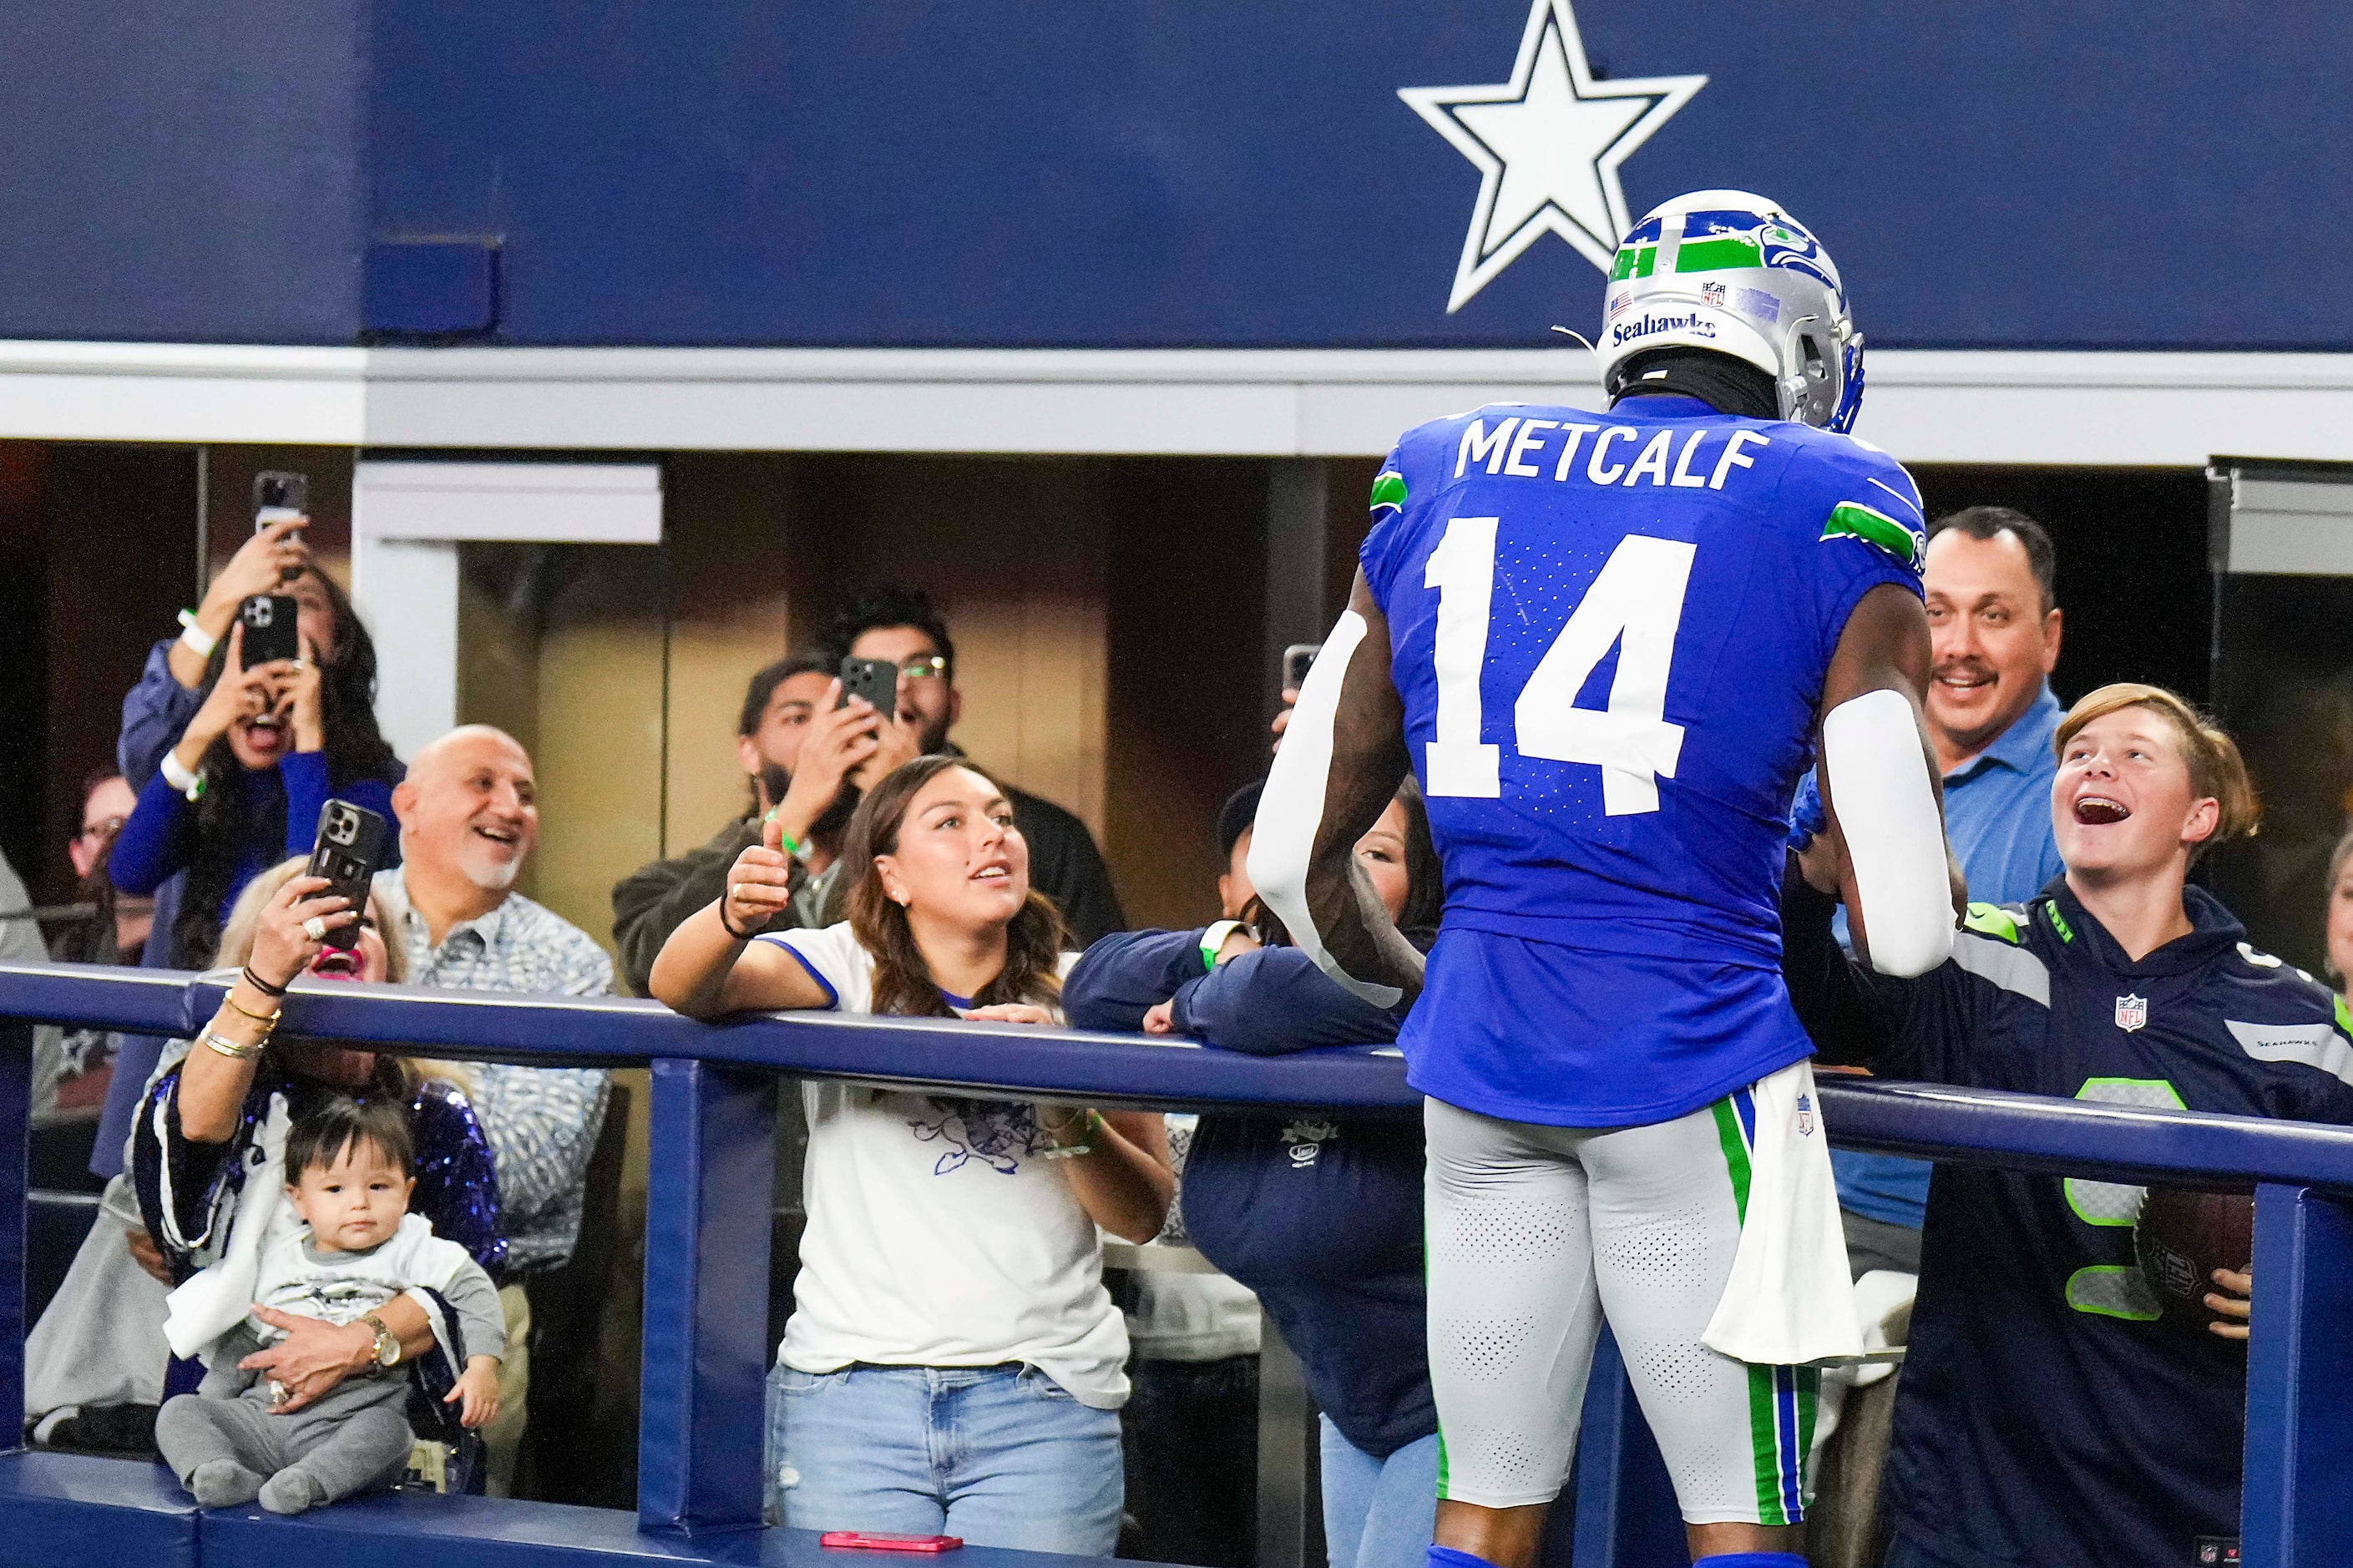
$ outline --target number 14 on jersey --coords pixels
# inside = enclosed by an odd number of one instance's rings
[[[1630,534],[1620,541],[1522,689],[1514,706],[1514,745],[1521,756],[1600,766],[1605,814],[1615,816],[1659,810],[1658,779],[1674,777],[1685,730],[1664,719],[1665,695],[1695,547],[1688,542]],[[1431,796],[1500,797],[1500,746],[1482,742],[1482,679],[1490,629],[1499,518],[1454,518],[1426,565],[1424,586],[1440,591],[1434,655],[1438,696],[1435,738],[1425,748],[1426,789]],[[1576,707],[1577,695],[1612,647],[1622,645],[1606,710]]]

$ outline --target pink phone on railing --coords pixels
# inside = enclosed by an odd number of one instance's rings
[[[848,1531],[833,1531],[821,1533],[820,1545],[828,1548],[923,1552],[941,1552],[960,1549],[964,1544],[962,1538],[941,1534],[926,1535],[885,1533]]]

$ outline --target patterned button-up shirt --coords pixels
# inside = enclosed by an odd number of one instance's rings
[[[553,1069],[470,1062],[471,1100],[491,1145],[498,1176],[511,1279],[558,1267],[569,1258],[579,1236],[587,1169],[601,1129],[610,1079],[604,1069]],[[452,926],[438,947],[432,944],[427,921],[409,906],[402,869],[381,872],[375,882],[400,931],[411,984],[531,994],[593,995],[611,994],[614,975],[609,958],[584,931],[532,900],[512,893],[489,914]]]

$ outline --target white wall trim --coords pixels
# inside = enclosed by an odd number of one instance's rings
[[[0,438],[310,443],[378,447],[654,451],[672,449],[1375,457],[1419,421],[1491,400],[1597,401],[1590,361],[1583,350],[1293,350],[373,349],[0,341]],[[2353,354],[1893,351],[1873,353],[1862,434],[1910,462],[2200,465],[2214,452],[2302,459],[2353,459]]]

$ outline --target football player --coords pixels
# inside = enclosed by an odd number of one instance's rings
[[[1798,1556],[1817,1360],[1861,1349],[1803,1033],[1780,979],[1778,899],[1791,792],[1819,750],[1829,807],[1843,830],[1857,948],[1883,973],[1919,974],[1945,960],[1957,921],[1936,780],[1919,713],[1932,659],[1918,578],[1926,541],[1919,493],[1899,464],[1845,433],[1861,398],[1862,348],[1835,267],[1810,232],[1762,196],[1709,190],[1649,213],[1617,252],[1599,352],[1609,410],[1494,405],[1408,432],[1378,476],[1352,599],[1308,677],[1257,816],[1250,873],[1301,945],[1338,982],[1379,1006],[1416,997],[1400,1041],[1426,1104],[1430,1354],[1442,1442],[1433,1568],[1533,1568],[1546,1512],[1566,1480],[1596,1336],[1606,1316],[1673,1479],[1693,1557],[1711,1568],[1790,1568]],[[1447,872],[1443,929],[1426,963],[1395,932],[1348,853],[1411,767],[1419,777]]]

